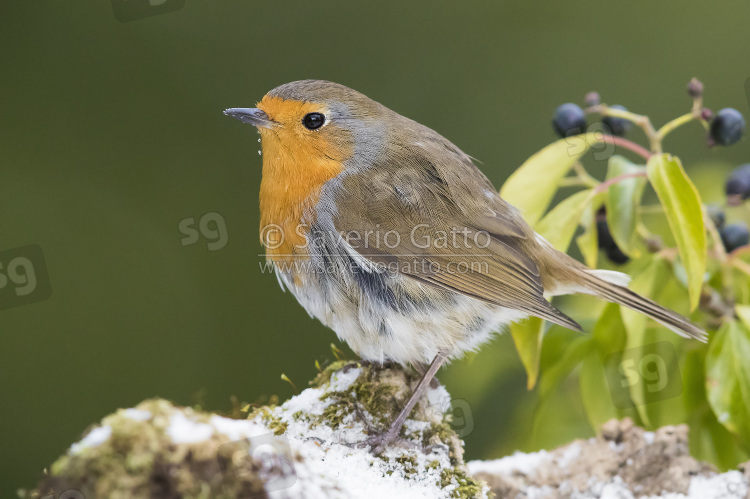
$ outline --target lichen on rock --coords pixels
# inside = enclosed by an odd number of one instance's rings
[[[60,496],[93,498],[160,497],[263,497],[264,489],[263,475],[255,462],[248,459],[235,464],[226,444],[240,446],[242,436],[269,434],[267,429],[255,422],[240,422],[219,416],[196,412],[188,408],[176,408],[168,401],[156,399],[144,401],[135,408],[121,410],[104,418],[100,424],[91,429],[81,441],[72,445],[69,450],[52,465],[32,497]],[[229,473],[230,468],[243,471],[240,473]]]

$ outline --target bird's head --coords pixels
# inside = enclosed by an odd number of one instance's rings
[[[223,112],[227,115],[257,127],[261,135],[264,172],[264,176],[279,168],[292,175],[296,174],[329,177],[334,176],[352,164],[352,158],[372,157],[382,144],[386,130],[385,121],[392,112],[364,95],[340,84],[319,80],[303,80],[284,84],[272,90],[253,108],[230,108]]]

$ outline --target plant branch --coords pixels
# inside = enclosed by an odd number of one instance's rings
[[[717,318],[721,319],[734,316],[734,308],[729,304],[725,302],[720,293],[719,293],[714,289],[707,286],[704,289],[701,295],[700,304],[701,309]]]
[[[636,230],[638,234],[641,238],[646,246],[647,250],[651,253],[657,253],[663,250],[664,248],[663,242],[660,236],[651,233],[648,229],[642,222],[638,222],[636,226]]]
[[[616,136],[605,134],[603,136],[603,141],[629,150],[637,154],[647,160],[653,155],[650,151],[645,148],[629,140]]]
[[[732,259],[730,264],[739,270],[750,276],[750,264],[747,263],[739,259]]]
[[[685,114],[670,121],[664,125],[659,129],[657,133],[660,141],[675,129],[700,117],[695,115],[695,113],[691,111],[690,113]]]
[[[624,119],[629,121],[640,127],[644,132],[649,140],[651,152],[657,154],[662,152],[660,139],[648,116],[638,114],[617,109],[613,109],[604,104],[593,106],[586,109],[584,113],[598,113],[604,116],[610,116]]]
[[[750,264],[741,260],[732,258],[732,265],[743,272],[748,275],[750,275]]]
[[[691,112],[695,118],[701,123],[706,131],[710,131],[710,124],[704,116],[703,98],[702,94],[694,98]]]
[[[585,186],[589,185],[580,178],[576,176],[570,177],[565,177],[561,179],[558,183],[558,187],[570,187]]]
[[[646,177],[646,171],[636,172],[623,174],[612,178],[605,181],[596,186],[594,189],[596,193],[605,192],[610,186],[630,178]]]
[[[739,247],[734,250],[729,254],[729,258],[734,259],[734,258],[738,258],[742,255],[745,254],[750,253],[750,245],[745,245]]]
[[[593,188],[599,185],[600,183],[597,179],[590,175],[578,160],[573,166],[574,170],[577,174],[577,178],[581,181],[583,185]]]

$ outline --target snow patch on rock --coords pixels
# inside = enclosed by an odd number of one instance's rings
[[[74,454],[79,453],[85,449],[99,446],[108,440],[112,433],[112,428],[109,426],[100,426],[93,429],[81,440],[78,442],[71,445],[70,452]]]
[[[200,423],[188,417],[181,412],[177,411],[172,414],[170,420],[170,424],[166,431],[174,444],[193,444],[203,442],[209,439],[213,435],[214,429],[209,425],[205,423]]]

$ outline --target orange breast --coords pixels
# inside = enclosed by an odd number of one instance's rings
[[[319,199],[322,186],[341,172],[343,163],[351,153],[351,147],[345,145],[347,141],[338,140],[334,130],[309,131],[302,126],[300,118],[309,112],[326,111],[311,103],[265,97],[257,106],[281,125],[270,129],[261,128],[263,167],[260,195],[261,241],[266,247],[267,258],[276,261],[287,261],[307,257],[307,238],[310,226],[315,220],[314,208]]]

